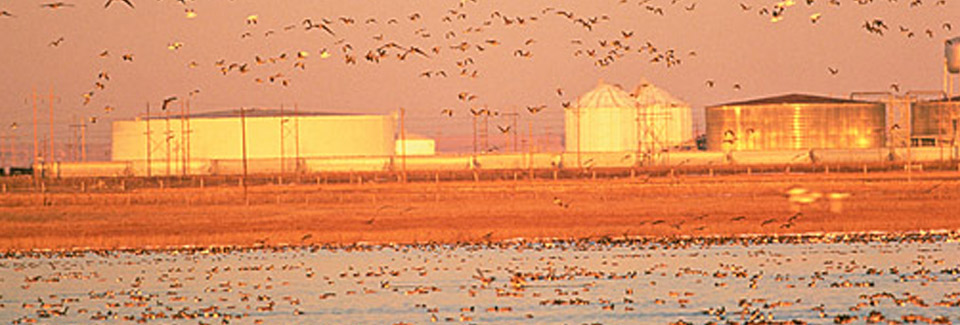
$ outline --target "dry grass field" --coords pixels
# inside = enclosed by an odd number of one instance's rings
[[[940,171],[907,174],[903,172],[810,174],[773,174],[579,179],[573,180],[522,180],[341,184],[259,185],[249,187],[246,201],[241,188],[235,185],[180,188],[142,188],[122,191],[14,192],[0,193],[0,251],[31,249],[108,248],[140,248],[191,245],[252,245],[444,242],[481,242],[518,238],[589,238],[631,236],[778,234],[813,232],[906,231],[940,229],[960,229],[960,172]],[[813,203],[792,205],[784,193],[794,186],[824,195]],[[846,199],[828,199],[829,193],[850,193]]]

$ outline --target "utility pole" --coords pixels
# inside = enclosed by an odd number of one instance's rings
[[[152,141],[151,137],[152,137],[150,126],[150,104],[148,101],[146,104],[146,120],[145,118],[146,126],[146,131],[145,135],[146,143],[146,173],[147,177],[151,177],[152,175],[151,171],[152,161],[151,157],[152,153],[151,143]]]
[[[188,98],[185,104],[186,110],[185,118],[186,128],[186,134],[185,138],[186,142],[185,154],[184,154],[187,167],[191,162],[191,135],[192,131],[190,127],[190,116],[189,118],[190,110],[190,102]],[[190,168],[186,167],[187,174]]]
[[[284,126],[285,122],[284,117],[284,107],[281,103],[280,108],[279,138],[280,142],[280,172],[282,176],[285,172],[284,159],[284,152],[285,154],[284,145]]]
[[[480,138],[482,142],[482,152],[486,152],[490,149],[489,140],[489,122],[490,112],[485,106],[483,117],[483,127],[480,131]]]
[[[244,201],[249,206],[249,202],[247,194],[247,181],[246,181],[248,173],[247,156],[246,130],[245,115],[245,110],[242,106],[240,109],[241,124],[242,142],[242,160],[243,176],[242,181]]]
[[[406,169],[406,149],[407,145],[405,127],[405,109],[401,107],[400,110],[400,120],[401,152],[402,177],[402,182],[406,182],[407,178]]]
[[[534,159],[534,151],[536,150],[534,147],[534,140],[532,135],[533,125],[532,121],[528,119],[528,142],[531,149],[529,154],[528,165],[528,173],[531,180],[533,179]]]
[[[1,162],[3,167],[10,166],[9,161],[9,156],[6,151],[6,147],[4,146],[2,141],[5,140],[9,141],[9,135],[7,135],[8,131],[4,131],[4,135],[0,138],[0,164]]]
[[[33,88],[31,99],[32,97],[33,119],[33,144],[34,142],[33,151],[33,156],[31,160],[31,167],[37,163],[37,159],[39,156],[38,126],[37,109],[37,96],[36,87]]]
[[[80,132],[81,144],[80,142],[81,156],[81,161],[86,162],[87,160],[86,140],[86,136],[85,135],[87,126],[85,121],[81,122]]]
[[[53,88],[52,85],[50,89],[49,106],[49,142],[50,158],[49,162],[52,163],[55,161],[55,152],[54,147],[55,149],[54,142],[54,120],[53,116],[54,100],[54,95]]]
[[[477,153],[478,142],[477,133],[477,117],[479,117],[475,114],[473,114],[473,154],[476,155]]]
[[[582,146],[581,127],[581,112],[580,107],[578,104],[576,109],[577,119],[577,157],[577,162],[578,168],[582,170],[581,150]]]
[[[172,133],[170,129],[169,117],[170,111],[164,110],[165,125],[164,140],[166,147],[166,176],[171,176],[171,151],[170,142],[173,138]]]
[[[512,152],[518,152],[518,139],[521,133],[519,133],[518,128],[517,120],[519,115],[514,108],[514,112],[510,113],[504,113],[500,115],[506,117],[512,118],[509,123],[511,129],[508,132],[504,133],[505,139],[504,147],[504,151],[508,151],[512,145]]]
[[[185,113],[185,109],[186,105],[184,102],[180,102],[180,122],[179,127],[180,131],[179,146],[181,169],[181,175],[182,177],[187,175],[187,167],[186,142]]]
[[[85,138],[85,133],[86,125],[85,120],[80,120],[75,118],[76,123],[69,126],[73,131],[73,136],[71,148],[70,153],[71,159],[75,161],[86,161]]]
[[[515,106],[512,115],[513,140],[513,152],[517,152],[518,150],[518,141],[520,137],[520,135],[518,127],[518,119],[519,115]]]
[[[294,119],[295,127],[295,148],[296,166],[298,172],[300,169],[300,143],[299,122],[300,116],[298,112],[298,104],[295,103],[294,108],[295,121]]]

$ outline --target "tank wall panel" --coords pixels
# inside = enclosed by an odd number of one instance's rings
[[[707,130],[707,146],[709,150],[786,150],[876,148],[882,146],[884,142],[885,107],[881,104],[864,104],[784,104],[707,107],[706,112]]]
[[[283,121],[278,117],[258,117],[246,119],[247,159],[265,159],[281,157],[294,158],[299,151],[299,157],[376,156],[391,156],[394,152],[395,119],[390,116],[306,116],[302,117],[285,117]],[[237,118],[198,118],[187,121],[155,119],[149,121],[150,135],[150,159],[154,161],[167,160],[178,161],[189,151],[190,160],[205,159],[218,160],[243,159],[241,119]],[[134,121],[118,121],[113,123],[113,161],[147,160],[147,120]]]

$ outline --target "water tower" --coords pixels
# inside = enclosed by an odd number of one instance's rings
[[[953,98],[955,93],[954,91],[960,82],[957,82],[960,77],[960,37],[954,37],[956,38],[949,39],[945,41],[945,70],[944,87],[949,98]]]

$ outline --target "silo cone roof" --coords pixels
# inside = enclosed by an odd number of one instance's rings
[[[636,87],[632,95],[640,106],[649,106],[659,104],[665,104],[669,106],[688,106],[688,104],[683,101],[676,98],[661,88],[647,82],[643,82]]]
[[[612,108],[635,107],[636,101],[625,91],[618,86],[605,83],[601,81],[597,87],[583,95],[578,99],[577,104],[579,108]]]

